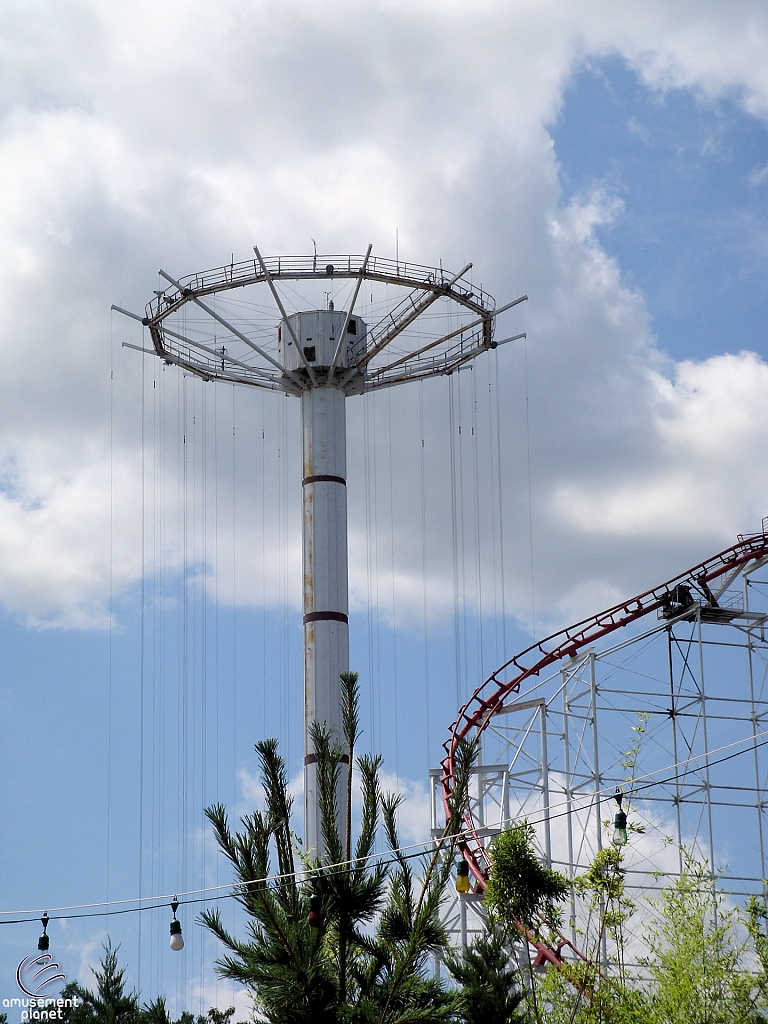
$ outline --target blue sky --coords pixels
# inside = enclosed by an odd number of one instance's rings
[[[624,206],[614,222],[596,232],[601,244],[618,262],[625,282],[643,294],[659,346],[679,360],[746,348],[765,354],[766,274],[766,199],[768,148],[765,125],[743,112],[734,96],[707,103],[690,90],[650,91],[618,57],[592,63],[575,74],[564,93],[564,104],[552,131],[564,197],[578,196],[595,188],[603,189]]]
[[[134,10],[42,2],[5,9],[0,26],[6,56],[0,134],[3,285],[0,528],[0,911],[94,903],[227,881],[204,837],[203,803],[220,798],[241,812],[255,801],[253,741],[279,733],[295,777],[301,753],[297,407],[242,391],[213,393],[119,346],[141,340],[131,324],[109,315],[111,302],[139,310],[151,296],[159,266],[180,273],[250,255],[254,240],[264,252],[356,251],[393,255],[396,229],[404,258],[456,267],[467,260],[500,301],[526,291],[530,297],[499,329],[528,332],[528,344],[503,347],[475,372],[348,405],[352,661],[364,680],[366,736],[409,797],[404,836],[423,836],[428,771],[459,705],[490,670],[538,635],[669,577],[758,526],[768,507],[764,454],[768,428],[765,324],[768,222],[768,19],[760,4],[630,4],[632,17],[619,17],[611,4],[484,4],[470,27],[458,5],[396,4],[353,10],[341,0],[317,10],[298,0],[277,10],[227,1],[216,14],[193,3]],[[109,922],[135,984],[196,1010],[230,997],[212,977],[213,948],[186,911],[186,957],[169,954],[166,911],[144,915],[140,940],[133,914]],[[50,926],[64,968],[86,980],[107,930],[99,917]],[[38,932],[35,924],[0,926],[0,999]],[[450,395],[465,424],[477,416],[479,444],[447,434]],[[179,435],[195,427],[191,472],[182,482]],[[456,573],[451,536],[452,505],[465,531]],[[451,490],[450,444],[465,473]]]

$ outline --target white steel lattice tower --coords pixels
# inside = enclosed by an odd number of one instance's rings
[[[616,793],[620,793],[632,827],[623,851],[624,885],[635,903],[635,913],[624,928],[634,956],[643,955],[652,909],[647,901],[682,873],[689,853],[707,865],[713,888],[722,885],[733,898],[767,894],[768,866],[768,522],[766,518],[759,533],[738,537],[737,543],[675,577],[535,643],[508,660],[485,681],[459,711],[446,742],[443,765],[431,773],[434,835],[440,834],[453,781],[453,760],[462,737],[474,737],[482,748],[465,810],[466,858],[479,890],[483,890],[491,865],[491,840],[502,830],[525,820],[534,827],[541,861],[573,879],[587,872],[599,851],[615,840]],[[550,950],[532,935],[539,966],[597,951],[605,971],[616,968],[616,954],[571,889],[558,946]],[[446,917],[447,930],[464,946],[484,924],[480,895],[468,894],[455,899]]]
[[[371,245],[364,256],[263,257],[254,246],[255,259],[176,279],[160,271],[168,286],[156,292],[143,317],[112,306],[148,327],[155,355],[206,380],[218,380],[270,390],[300,398],[302,431],[304,671],[305,737],[305,839],[307,851],[322,854],[323,846],[310,727],[317,720],[340,733],[340,674],[349,669],[345,398],[413,380],[452,373],[481,353],[525,335],[494,341],[495,317],[526,299],[525,295],[497,309],[493,297],[470,281],[471,263],[455,274],[436,268],[371,257]],[[288,312],[276,285],[289,281],[292,295],[300,287],[308,294],[307,307]],[[264,302],[245,298],[268,287],[277,308],[273,317],[264,312]],[[365,317],[354,312],[364,283]],[[333,294],[344,302],[344,311],[334,309]]]

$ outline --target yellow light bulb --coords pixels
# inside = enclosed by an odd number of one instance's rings
[[[469,867],[465,860],[458,864],[455,886],[456,886],[456,891],[461,894],[467,894],[470,890]]]

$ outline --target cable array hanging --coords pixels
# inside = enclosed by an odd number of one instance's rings
[[[302,883],[309,881],[313,874],[325,874],[337,871],[345,871],[359,864],[359,859],[354,858],[336,864],[306,868],[292,872],[276,873],[249,883],[235,883],[175,894],[170,901],[168,896],[148,897],[135,897],[125,900],[63,907],[44,912],[45,921],[110,916],[121,914],[151,912],[170,905],[175,913],[178,906],[196,904],[240,897],[254,886],[265,887],[292,877]],[[768,729],[754,737],[743,738],[704,754],[695,755],[638,777],[633,781],[631,794],[633,798],[648,789],[669,784],[675,776],[651,781],[653,776],[687,766],[692,762],[707,758],[713,767],[768,745]],[[426,856],[434,851],[436,839],[405,846],[366,858],[369,864],[383,866],[396,863],[399,857],[414,859]],[[37,918],[40,910],[0,911],[0,925],[29,923]],[[550,819],[564,817],[571,812],[564,805],[552,804],[550,810]],[[713,760],[711,755],[746,743],[750,744],[747,748]],[[451,842],[460,845],[473,836],[469,829],[453,835]],[[607,789],[597,794],[601,800],[616,799],[617,795],[613,789]],[[487,823],[490,829],[504,825],[503,821]],[[537,824],[541,819],[532,816],[527,819],[529,824]],[[153,905],[125,907],[127,903],[137,904],[148,903]],[[79,910],[88,910],[93,912],[79,914],[71,912]],[[754,738],[762,738],[760,743],[754,744]],[[1,919],[13,915],[13,919]]]

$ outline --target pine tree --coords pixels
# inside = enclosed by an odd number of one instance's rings
[[[493,917],[509,935],[522,934],[529,977],[533,975],[528,938],[530,933],[537,934],[542,927],[557,921],[559,911],[557,905],[565,896],[568,890],[568,881],[563,875],[542,865],[535,852],[533,843],[535,828],[525,821],[520,824],[499,834],[491,844],[492,867],[485,895],[485,904],[491,908]],[[525,991],[530,997],[530,1009],[537,1024],[542,1023],[542,1010],[537,999],[536,986],[533,982]]]
[[[139,1024],[141,1014],[136,991],[126,991],[125,969],[118,966],[117,954],[119,947],[113,948],[110,938],[106,941],[100,969],[92,969],[97,983],[97,989],[95,993],[76,982],[69,983],[62,991],[62,998],[77,1001],[78,1005],[66,1008],[64,1012],[68,1024]]]
[[[141,1012],[141,1018],[142,1024],[230,1024],[236,1010],[233,1006],[224,1011],[214,1008],[210,1008],[207,1015],[195,1015],[185,1010],[175,1022],[167,1012],[166,1001],[163,996],[158,996],[155,1000],[143,1006]]]
[[[417,878],[411,860],[402,854],[396,828],[397,797],[379,794],[380,757],[353,757],[360,730],[356,673],[342,675],[343,746],[322,724],[312,727],[325,854],[322,861],[303,862],[295,853],[299,843],[291,829],[291,802],[285,765],[274,739],[256,743],[267,804],[265,813],[256,812],[241,819],[242,831],[232,832],[225,808],[219,804],[206,810],[220,848],[233,867],[237,883],[233,894],[248,915],[247,938],[240,940],[225,928],[218,909],[204,911],[200,919],[222,941],[228,952],[216,962],[220,974],[246,985],[254,994],[258,1010],[272,1024],[388,1022],[438,1024],[449,1020],[454,998],[437,982],[424,976],[429,953],[444,949],[447,941],[439,918],[440,903],[450,874],[452,841],[459,824],[475,747],[468,745],[460,749],[453,796],[455,809],[445,835]],[[361,828],[353,851],[350,812],[353,764],[359,770],[363,800]],[[388,864],[374,858],[375,838],[381,818],[391,853]],[[337,799],[345,760],[347,804],[343,834],[338,826]],[[272,847],[277,857],[277,877],[270,881]],[[372,934],[370,928],[377,915],[378,922]]]
[[[488,932],[475,938],[461,955],[447,958],[446,965],[451,975],[461,986],[457,1001],[457,1009],[464,1024],[522,1024],[527,1019],[524,1009],[518,1009],[523,998],[518,970],[512,964],[501,933],[492,927]]]

